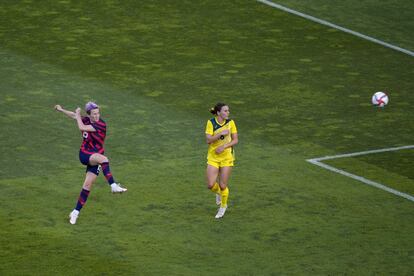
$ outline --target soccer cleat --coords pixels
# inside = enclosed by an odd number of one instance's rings
[[[221,195],[217,193],[216,196],[216,205],[220,205],[221,203]]]
[[[223,217],[226,211],[227,207],[227,206],[223,207],[220,207],[215,217],[216,219],[221,218]]]
[[[70,221],[69,219],[69,221],[72,225],[75,224],[76,224],[77,219],[79,215],[79,211],[75,209],[69,214]]]
[[[127,191],[127,189],[125,188],[123,188],[119,185],[121,184],[116,183],[112,183],[114,184],[111,184],[111,189],[112,193],[122,193]]]

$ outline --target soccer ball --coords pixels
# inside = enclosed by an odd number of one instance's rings
[[[386,93],[382,92],[376,92],[372,97],[372,104],[376,106],[383,107],[388,104],[389,100],[388,95]]]

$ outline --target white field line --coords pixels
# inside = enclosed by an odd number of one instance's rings
[[[255,0],[267,5],[289,13],[299,16],[304,18],[330,27],[350,34],[364,39],[381,45],[388,48],[404,53],[411,56],[414,56],[414,52],[397,46],[391,44],[380,40],[349,29],[340,26],[318,18],[302,13],[267,0]]]
[[[359,152],[344,154],[331,156],[327,156],[318,158],[311,159],[314,160],[319,161],[333,159],[348,157],[371,154],[375,153],[379,153],[392,151],[396,151],[405,149],[409,149],[414,148],[414,145],[407,145],[409,146],[405,146],[388,148],[373,150]]]
[[[333,156],[329,156],[318,158],[311,159],[305,160],[313,164],[334,172],[354,179],[364,183],[365,184],[369,185],[388,192],[393,194],[407,199],[414,202],[414,196],[410,195],[388,187],[384,185],[379,183],[351,173],[341,170],[329,165],[319,162],[322,160],[326,160],[340,158],[357,156],[375,153],[394,151],[405,149],[409,149],[414,148],[414,145],[405,146],[390,148],[382,149],[367,151],[352,153]]]

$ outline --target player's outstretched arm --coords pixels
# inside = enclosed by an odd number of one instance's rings
[[[70,118],[75,119],[76,119],[76,114],[74,112],[66,110],[61,107],[61,105],[55,105],[54,109],[58,111],[58,112],[62,112],[63,113]]]

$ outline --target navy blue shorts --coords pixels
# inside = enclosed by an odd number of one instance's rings
[[[89,163],[89,160],[92,154],[88,154],[81,151],[79,153],[79,159],[82,164],[86,166],[86,172],[91,172],[95,174],[95,175],[99,175],[100,169],[100,165],[91,166]]]

